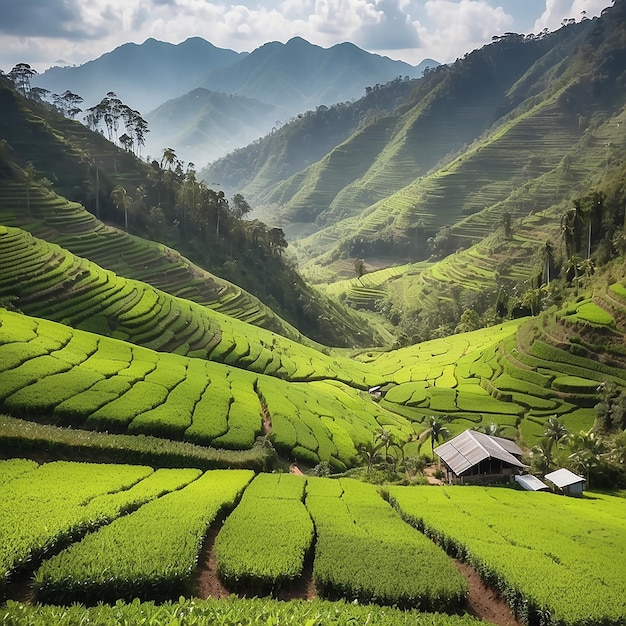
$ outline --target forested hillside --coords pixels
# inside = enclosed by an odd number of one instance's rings
[[[29,198],[43,192],[42,207],[63,203],[62,198],[50,198],[56,192],[72,202],[79,202],[96,217],[130,234],[151,239],[175,248],[193,262],[236,284],[229,291],[247,290],[307,336],[324,343],[340,345],[369,345],[376,342],[375,333],[360,316],[318,294],[305,283],[283,256],[287,243],[281,230],[257,221],[242,221],[250,207],[239,193],[229,202],[223,191],[216,191],[197,181],[194,165],[181,163],[173,149],[166,150],[158,160],[147,163],[76,121],[65,117],[45,104],[23,96],[0,77],[0,101],[4,114],[0,123],[3,177],[6,185],[22,181],[22,191],[14,192],[10,201],[26,207],[26,214],[13,203],[11,211],[22,218],[18,225],[40,227],[42,222],[24,217],[40,206]],[[63,219],[55,220],[56,233],[48,232],[49,236],[67,246],[68,234],[77,232],[69,217],[66,224]],[[81,222],[78,232],[99,230],[102,225],[85,213],[80,217],[73,206],[67,213]],[[170,254],[162,247],[151,249],[165,266],[178,254]],[[79,252],[88,256],[95,252],[78,237]],[[118,271],[119,257],[109,256],[104,265]],[[144,265],[134,265],[129,277],[144,271]],[[134,150],[140,152],[142,144],[136,143]],[[42,214],[39,219],[55,219]],[[145,245],[135,240],[136,248]]]
[[[574,206],[587,217],[603,191],[622,175],[622,157],[626,140],[624,120],[624,3],[616,3],[599,18],[570,24],[555,32],[524,36],[510,33],[448,66],[437,67],[399,93],[395,111],[384,107],[361,120],[352,134],[343,137],[319,160],[282,177],[274,166],[287,145],[291,156],[309,143],[299,121],[280,129],[280,140],[265,139],[209,166],[206,176],[229,171],[264,215],[275,216],[286,232],[305,275],[328,293],[339,296],[355,306],[379,311],[397,327],[400,344],[454,331],[466,307],[476,311],[486,324],[500,315],[531,311],[523,302],[525,294],[541,286],[542,251],[549,241],[552,277],[560,277],[572,254],[606,260],[620,251],[611,241],[622,223],[620,200],[609,202],[593,218],[591,249],[566,245],[563,219]],[[329,127],[366,106],[369,98],[394,92],[401,84],[390,83],[349,106],[323,111]]]

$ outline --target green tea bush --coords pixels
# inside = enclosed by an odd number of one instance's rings
[[[57,405],[76,396],[91,387],[97,382],[104,379],[102,375],[93,371],[83,369],[73,370],[50,375],[40,379],[32,384],[21,388],[5,400],[5,406],[16,415],[33,415],[39,412],[47,413],[52,411]]]
[[[4,400],[8,397],[24,387],[34,383],[43,378],[50,375],[68,371],[72,368],[71,364],[47,355],[42,356],[33,358],[12,369],[8,370],[0,371],[0,400]]]
[[[99,409],[88,417],[87,424],[92,425],[101,430],[124,430],[134,417],[163,403],[168,395],[167,390],[162,386],[146,382],[138,381],[126,393]]]
[[[130,603],[117,602],[113,605],[102,604],[89,608],[79,605],[66,607],[33,605],[24,605],[10,600],[4,607],[0,607],[0,619],[17,626],[71,626],[88,623],[104,626],[118,626],[122,624],[180,624],[186,626],[204,626],[217,623],[221,626],[256,626],[260,624],[300,624],[308,626],[352,626],[356,624],[366,624],[370,626],[480,626],[485,623],[471,616],[446,615],[437,613],[431,614],[343,602],[333,602],[317,600],[311,602],[300,600],[284,602],[262,598],[242,599],[232,597],[227,599],[188,600],[182,598],[175,602],[154,603],[134,601]]]
[[[185,438],[191,441],[208,444],[217,437],[225,434],[228,429],[228,415],[230,406],[232,402],[232,395],[229,383],[222,377],[212,377],[202,396],[195,406],[192,418],[192,424],[185,432]]]
[[[142,506],[136,511],[109,524],[44,563],[35,574],[33,584],[34,596],[41,602],[57,601],[63,603],[105,601],[114,602],[119,599],[171,599],[193,591],[193,575],[203,540],[208,528],[220,511],[232,508],[254,474],[248,470],[214,470],[205,474],[181,489],[165,495]]]
[[[12,458],[10,459],[0,461],[0,487],[1,487],[17,477],[28,472],[33,471],[38,468],[37,462],[29,459]]]
[[[280,588],[286,587],[301,576],[305,558],[310,548],[314,533],[312,521],[302,501],[305,479],[297,476],[261,474],[250,484],[237,508],[227,519],[216,539],[215,548],[218,573],[229,589],[252,595],[276,593]]]
[[[412,531],[378,494],[373,486],[346,479],[339,480],[344,493],[337,497],[336,482],[325,478],[329,482],[328,495],[322,494],[323,489],[319,482],[307,492],[306,505],[314,521],[317,535],[313,575],[319,593],[324,597],[340,597],[361,602],[373,602],[407,608],[418,607],[422,610],[452,609],[463,603],[467,590],[467,583],[441,549],[421,534]]]
[[[0,545],[0,580],[4,580],[11,571],[21,567],[70,541],[97,523],[99,518],[83,505],[86,501],[94,496],[128,488],[153,472],[149,467],[119,465],[109,466],[59,461],[42,465],[34,471],[24,473],[0,487],[0,536],[4,537]]]
[[[0,414],[0,445],[16,454],[38,453],[53,453],[73,458],[95,460],[102,462],[145,464],[155,467],[195,467],[203,470],[221,468],[249,468],[259,471],[267,467],[271,460],[268,452],[255,446],[252,450],[238,451],[220,450],[185,442],[173,441],[151,436],[118,435],[32,423]]]
[[[623,581],[626,574],[624,559],[615,557],[623,551],[626,505],[622,499],[596,494],[591,498],[561,498],[549,493],[531,493],[514,490],[477,487],[408,488],[392,486],[389,491],[392,500],[404,517],[452,553],[469,561],[507,600],[520,619],[531,626],[542,624],[564,626],[619,626],[626,615],[626,599],[623,593]]]

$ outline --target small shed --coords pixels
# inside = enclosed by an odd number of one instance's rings
[[[526,467],[520,460],[523,452],[513,441],[500,437],[493,436],[471,430],[467,430],[433,450],[439,457],[445,469],[448,483],[476,483],[483,484],[507,482],[511,480],[513,475],[518,473]]]
[[[579,476],[567,469],[562,468],[545,475],[545,479],[553,484],[554,489],[552,490],[565,495],[582,495],[585,481],[584,477]]]
[[[549,486],[544,483],[537,477],[529,474],[524,475],[516,475],[514,478],[517,483],[525,490],[532,491],[549,490]]]

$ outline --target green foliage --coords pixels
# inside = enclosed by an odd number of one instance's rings
[[[117,626],[121,623],[132,624],[146,622],[174,624],[179,623],[188,626],[203,626],[209,623],[225,626],[255,626],[259,624],[273,625],[283,623],[301,624],[307,626],[349,626],[356,623],[366,623],[372,626],[479,626],[482,622],[470,616],[462,616],[404,611],[372,605],[361,605],[345,602],[309,601],[295,600],[287,603],[268,599],[240,599],[236,598],[199,600],[186,600],[182,598],[176,602],[155,603],[134,601],[129,603],[118,602],[114,605],[100,605],[88,608],[78,605],[67,607],[32,605],[25,605],[10,601],[4,607],[0,607],[0,619],[22,626],[46,626],[53,623],[63,626],[68,626],[81,622],[97,623],[102,626]]]
[[[103,521],[100,511],[83,505],[95,496],[129,488],[153,472],[149,467],[123,465],[111,466],[60,461],[43,465],[39,468],[16,477],[1,486],[0,532],[4,539],[0,547],[0,580],[5,580],[10,572],[21,567],[66,544]]]
[[[411,523],[425,532],[449,552],[470,562],[488,582],[500,591],[520,619],[526,623],[570,626],[610,624],[616,626],[622,622],[626,607],[621,587],[625,573],[623,560],[613,558],[621,546],[624,529],[624,503],[622,499],[597,494],[583,499],[559,498],[552,494],[519,492],[515,490],[472,487],[445,487],[438,489],[419,487],[390,487],[390,495],[395,505]]]
[[[37,469],[38,465],[35,461],[28,459],[14,458],[0,461],[0,466],[2,470],[0,474],[0,486],[2,486],[20,475]]]
[[[33,585],[35,596],[42,602],[58,601],[68,603],[80,601],[90,604],[96,599],[114,602],[119,599],[172,599],[191,591],[193,573],[206,531],[221,510],[232,508],[252,476],[250,470],[213,470],[184,487],[146,504],[134,512],[111,523],[44,563],[35,574]]]
[[[83,430],[75,428],[70,429],[38,424],[0,415],[0,444],[16,454],[47,454],[52,453],[71,458],[103,462],[145,464],[155,467],[195,467],[204,470],[222,468],[249,468],[260,471],[269,464],[269,455],[259,448],[243,451],[228,451],[150,436],[116,435]]]
[[[314,531],[311,519],[302,501],[305,482],[304,478],[287,474],[260,474],[249,486],[236,510],[227,519],[216,540],[215,547],[218,573],[229,589],[249,595],[276,593],[280,588],[287,587],[302,575],[304,561],[312,543]]]
[[[336,481],[318,478],[306,498],[306,505],[314,521],[317,535],[313,574],[317,588],[322,597],[342,597],[365,602],[369,601],[403,607],[418,607],[422,610],[448,610],[462,603],[467,591],[466,583],[443,552],[422,535],[411,531],[385,501],[381,499],[374,487],[346,479],[339,480],[343,493],[337,496]],[[329,486],[324,489],[322,480]]]

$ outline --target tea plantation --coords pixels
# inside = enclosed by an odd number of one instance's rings
[[[312,624],[368,623],[471,626],[475,618],[452,614],[464,608],[468,585],[444,551],[468,560],[501,592],[524,623],[569,626],[622,625],[626,610],[623,593],[626,505],[624,499],[593,493],[582,499],[567,499],[550,494],[477,487],[390,487],[388,503],[374,486],[348,479],[305,478],[288,474],[258,474],[245,470],[153,469],[147,466],[111,465],[57,461],[42,464],[22,459],[0,460],[0,524],[3,594],[11,594],[11,581],[23,571],[32,571],[32,590],[38,604],[29,606],[10,601],[0,610],[4,623],[41,624],[50,619],[69,624],[78,619],[110,624],[116,619],[149,619],[158,624],[177,617],[190,624],[202,619],[221,619],[223,624],[252,623],[261,616],[298,624],[303,615]],[[199,557],[209,528],[218,531],[215,546],[218,574],[229,591],[248,595],[275,595],[301,580],[305,561],[313,559],[313,580],[320,600],[276,604],[272,599],[249,601],[197,601]],[[87,609],[73,603],[93,605],[104,600],[111,604]],[[49,604],[75,605],[67,610]]]

